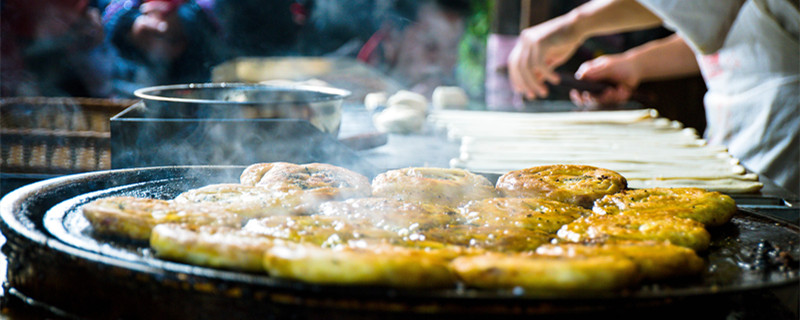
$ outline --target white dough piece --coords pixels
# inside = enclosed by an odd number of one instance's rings
[[[742,180],[740,179],[721,178],[712,180],[688,179],[659,180],[657,179],[628,179],[628,188],[643,188],[666,187],[672,188],[683,187],[689,187],[702,188],[711,191],[716,191],[729,194],[750,193],[756,192],[762,188],[763,184],[757,181]]]
[[[636,110],[604,111],[582,112],[527,113],[515,112],[473,111],[451,110],[439,110],[431,114],[431,121],[441,121],[450,123],[457,122],[467,122],[471,123],[478,122],[495,121],[503,123],[514,122],[541,123],[569,123],[576,124],[599,123],[611,123],[626,124],[638,122],[643,120],[654,119],[658,118],[658,112],[654,109],[638,109]]]
[[[384,92],[374,92],[366,95],[364,99],[364,103],[365,107],[368,111],[372,111],[376,110],[379,106],[386,106],[387,102],[387,94]]]
[[[469,98],[464,89],[454,86],[439,86],[432,92],[432,102],[433,108],[438,110],[447,109],[457,109],[461,110],[466,109],[469,103]]]
[[[419,132],[421,131],[425,120],[425,113],[421,112],[414,108],[403,105],[396,105],[391,107],[390,107],[373,116],[373,123],[378,131],[386,133],[398,133],[403,134]]]
[[[389,108],[402,105],[411,108],[420,112],[424,114],[427,113],[428,105],[428,101],[423,95],[409,91],[401,90],[389,97],[386,103],[386,107]]]

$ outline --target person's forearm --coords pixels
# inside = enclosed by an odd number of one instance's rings
[[[662,20],[645,7],[633,0],[595,0],[584,4],[556,19],[564,19],[568,24],[572,26],[572,31],[579,37],[584,40],[593,36],[603,35],[644,29],[658,26],[662,24]]]
[[[631,49],[624,53],[627,59],[630,59],[638,71],[639,75],[641,81],[659,80],[683,77],[699,73],[699,67],[694,53],[682,38],[676,34],[666,38],[652,41],[638,47]]]

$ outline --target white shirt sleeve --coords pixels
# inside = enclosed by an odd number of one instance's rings
[[[666,27],[673,30],[686,40],[689,45],[697,52],[704,54],[715,52],[723,45],[728,32],[736,18],[740,9],[747,0],[636,0],[662,19]]]

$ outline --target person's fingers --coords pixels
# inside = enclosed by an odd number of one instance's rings
[[[520,52],[518,63],[519,62],[517,69],[519,80],[524,90],[523,92],[528,99],[534,99],[539,92],[537,81],[535,75],[535,64],[531,62],[535,53],[531,52],[535,49],[525,45]]]
[[[543,73],[545,80],[555,85],[559,84],[561,80],[560,76],[553,70],[547,70],[547,71]]]
[[[575,74],[575,78],[580,80],[584,80],[601,79],[605,76],[606,68],[605,57],[600,57],[595,59],[587,61],[581,64]]]
[[[508,76],[512,86],[515,92],[525,94],[526,90],[524,83],[519,72],[520,68],[519,55],[520,57],[520,49],[519,44],[512,50],[507,61]]]
[[[600,101],[597,96],[588,92],[582,92],[582,98],[584,102],[585,107],[591,109],[600,109],[603,105]]]
[[[150,31],[161,32],[164,27],[161,23],[165,23],[163,20],[155,18],[154,16],[148,15],[143,15],[136,20],[139,21],[142,28]]]
[[[629,100],[631,94],[631,90],[624,86],[619,86],[614,88],[605,90],[601,94],[597,95],[588,94],[597,106],[608,107],[617,106]]]
[[[571,89],[569,92],[569,96],[571,101],[576,105],[579,107],[584,107],[584,103],[582,99],[581,93],[576,89]]]
[[[623,86],[619,86],[613,90],[610,90],[608,97],[610,103],[619,104],[627,101],[631,98],[632,91],[630,88]]]
[[[167,1],[149,1],[140,5],[139,10],[141,13],[146,14],[156,13],[157,14],[166,14],[172,10],[172,4]]]

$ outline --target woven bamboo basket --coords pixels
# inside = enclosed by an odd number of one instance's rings
[[[137,100],[122,99],[25,97],[0,99],[0,171],[5,173],[44,174],[63,174],[110,169],[110,118],[136,102]]]

